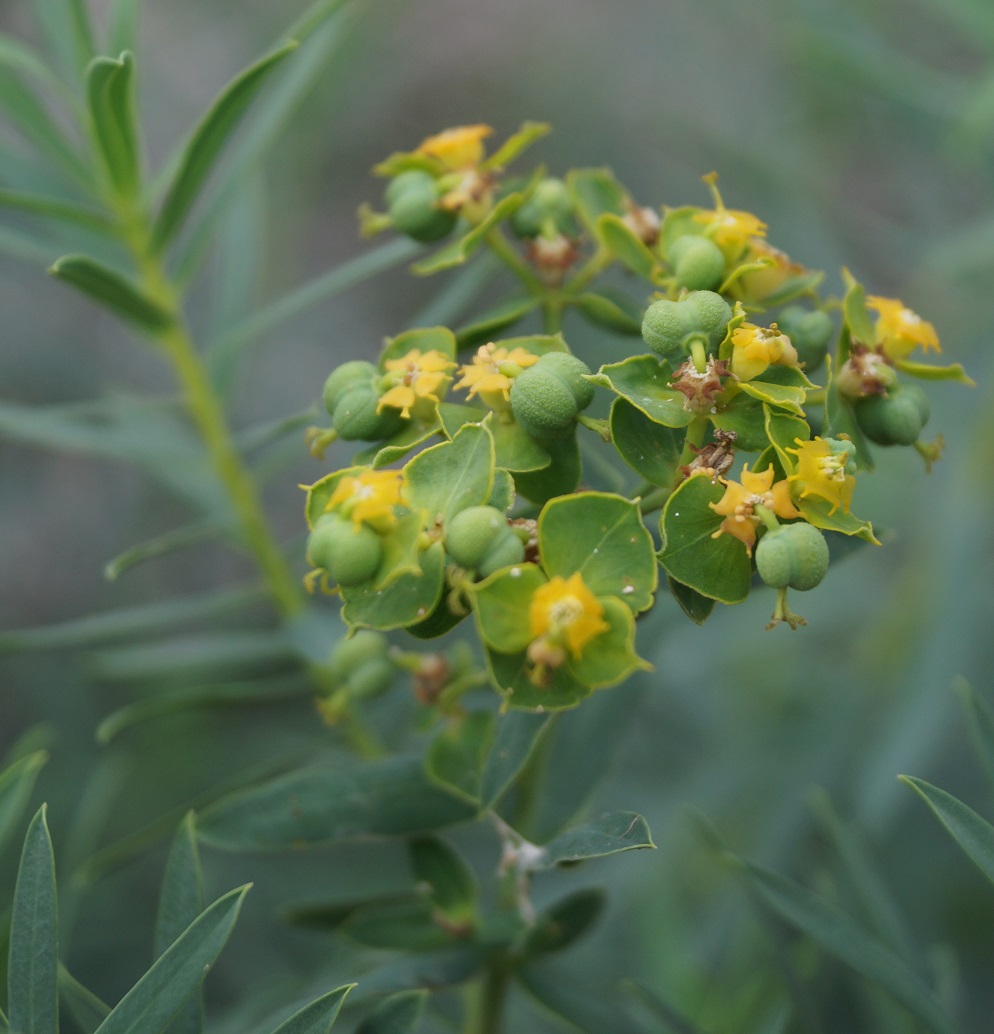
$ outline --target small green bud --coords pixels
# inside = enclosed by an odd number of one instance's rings
[[[567,232],[572,229],[572,219],[573,203],[565,182],[557,178],[549,177],[540,181],[528,199],[514,212],[509,221],[512,231],[518,236],[524,238],[534,238],[542,232],[546,223],[551,222],[559,232]]]
[[[690,290],[712,290],[720,285],[724,277],[725,257],[720,248],[711,240],[702,236],[688,235],[677,239],[669,249],[668,257],[673,267],[675,279],[679,285]]]
[[[323,569],[334,582],[347,587],[361,584],[370,580],[375,574],[382,560],[383,548],[381,537],[366,524],[355,526],[352,521],[335,514],[325,514],[319,518],[309,536],[306,551],[309,562],[316,568]]]
[[[336,680],[347,681],[350,672],[371,662],[386,660],[389,646],[386,637],[380,633],[369,630],[360,630],[350,637],[340,639],[331,650],[329,661],[329,667]]]
[[[350,672],[346,679],[346,685],[350,696],[355,699],[366,699],[378,696],[390,689],[394,682],[396,674],[396,668],[386,658],[382,658],[361,664]]]
[[[388,406],[377,412],[379,396],[371,383],[350,386],[337,400],[332,417],[332,426],[340,438],[347,441],[359,440],[376,441],[388,438],[399,431],[405,424],[398,410]]]
[[[825,576],[829,563],[829,548],[821,531],[810,524],[804,522],[781,526],[764,534],[756,548],[755,555],[757,571],[766,584],[779,589],[790,587],[799,591],[807,591],[817,586]]]
[[[930,407],[927,396],[917,385],[909,384],[903,385],[895,383],[884,393],[865,397],[856,401],[854,407],[859,426],[870,440],[880,445],[912,445],[917,441],[930,415]]]
[[[461,511],[452,518],[446,529],[445,549],[454,562],[460,566],[485,576],[503,566],[521,562],[524,558],[524,544],[511,528],[503,511],[491,506],[474,506]]]
[[[537,439],[546,439],[563,437],[572,431],[577,414],[591,403],[595,388],[583,377],[590,374],[589,367],[573,355],[563,352],[550,352],[542,356],[536,364],[525,370],[513,380],[510,390],[510,403],[515,418],[528,434]]]
[[[827,313],[819,309],[807,310],[800,306],[792,305],[782,311],[776,321],[780,330],[788,336],[798,354],[798,358],[806,373],[810,373],[819,368],[824,361],[829,343],[835,331],[834,323]]]
[[[325,383],[323,391],[323,401],[328,413],[333,416],[338,401],[345,392],[355,386],[372,384],[373,380],[377,375],[377,369],[373,364],[365,361],[353,360],[339,366],[330,374]]]
[[[440,188],[437,180],[428,172],[421,170],[410,170],[399,175],[390,183],[385,194],[389,216],[395,228],[415,240],[424,243],[434,242],[446,236],[456,226],[457,214],[438,207]]]
[[[658,354],[673,360],[681,360],[689,354],[690,346],[695,338],[703,341],[709,354],[715,354],[727,331],[728,322],[732,319],[732,309],[721,296],[711,291],[696,291],[679,301],[660,300],[650,305],[645,314],[642,326],[642,335],[648,347]]]

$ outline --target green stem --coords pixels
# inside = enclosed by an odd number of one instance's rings
[[[570,296],[576,296],[612,262],[612,255],[607,249],[599,248],[567,283],[564,289],[565,293]]]
[[[640,510],[643,515],[661,509],[665,504],[672,492],[672,488],[668,486],[655,486],[640,499]]]
[[[499,962],[492,962],[476,987],[476,996],[469,1019],[466,1034],[499,1034],[501,1029],[504,1003],[510,975],[505,966]]]
[[[546,334],[555,334],[562,332],[563,304],[562,299],[556,294],[550,292],[545,294],[542,301],[543,329]]]
[[[544,286],[539,278],[520,256],[498,227],[494,229],[487,234],[485,239],[492,252],[520,279],[532,294],[537,294],[543,291]]]
[[[693,460],[696,454],[695,448],[699,449],[702,445],[707,432],[709,420],[706,416],[700,415],[694,417],[687,427],[684,446],[678,465],[683,466],[690,464]]]

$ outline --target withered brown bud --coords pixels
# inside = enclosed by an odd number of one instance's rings
[[[690,412],[699,413],[709,413],[715,405],[715,398],[723,389],[722,378],[731,375],[727,360],[719,360],[709,357],[704,372],[699,372],[692,360],[686,361],[676,369],[670,383],[673,388],[686,396],[684,408]]]

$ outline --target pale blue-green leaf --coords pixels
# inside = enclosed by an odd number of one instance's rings
[[[898,777],[917,792],[928,805],[953,838],[990,881],[994,882],[994,827],[965,804],[947,792],[918,778],[903,775]]]
[[[607,892],[601,888],[582,888],[555,902],[538,915],[533,925],[527,928],[523,937],[515,948],[514,954],[526,961],[562,950],[584,935],[599,920],[607,900]]]
[[[150,720],[172,714],[215,708],[250,706],[254,704],[303,700],[313,697],[314,687],[308,679],[302,676],[206,685],[185,685],[179,688],[162,691],[119,709],[105,718],[97,728],[96,739],[102,745],[106,745],[124,731]]]
[[[257,677],[263,673],[285,670],[296,665],[297,653],[281,632],[252,630],[235,630],[212,633],[198,633],[143,645],[127,645],[94,653],[89,659],[88,668],[93,677],[104,681],[131,682],[147,679],[154,680],[236,677]]]
[[[114,581],[122,574],[131,568],[145,561],[158,558],[174,551],[203,543],[224,534],[227,529],[221,524],[207,520],[195,522],[175,529],[131,547],[113,558],[105,564],[103,573],[107,580]]]
[[[963,709],[973,750],[987,777],[990,787],[994,790],[994,710],[985,698],[963,678],[956,680],[954,686]]]
[[[87,97],[92,130],[105,173],[118,196],[125,198],[134,197],[140,181],[140,163],[137,121],[135,107],[134,56],[125,50],[118,59],[97,57],[88,65],[86,76]]]
[[[58,992],[63,1005],[83,1034],[93,1034],[110,1013],[110,1007],[96,995],[76,980],[61,963],[58,969]]]
[[[667,1034],[704,1034],[701,1030],[677,1010],[661,999],[658,994],[638,982],[633,980],[626,983],[626,987],[665,1025],[663,1031]]]
[[[23,212],[81,226],[106,234],[113,234],[114,228],[111,219],[97,209],[65,200],[10,190],[0,189],[0,206],[16,209]]]
[[[483,767],[480,792],[481,808],[485,810],[493,807],[511,785],[529,759],[552,722],[552,716],[513,710],[498,717],[495,735]]]
[[[352,1000],[357,1001],[386,993],[424,988],[437,989],[464,983],[478,973],[488,959],[488,947],[465,941],[456,946],[440,948],[417,953],[409,953],[393,959],[364,975]]]
[[[271,1034],[328,1034],[337,1018],[345,998],[356,985],[349,984],[332,991],[316,1000],[295,1013],[274,1030]]]
[[[49,272],[59,279],[68,283],[103,307],[154,337],[173,324],[174,316],[145,295],[139,287],[120,273],[85,255],[69,255],[59,259],[50,267]]]
[[[142,0],[111,0],[108,16],[108,30],[109,50],[114,53],[119,53],[124,50],[134,50],[138,42],[138,30],[141,12]]]
[[[38,773],[49,757],[48,752],[44,750],[37,750],[13,763],[0,774],[0,850],[11,839],[27,807]]]
[[[288,774],[266,783],[232,794],[201,812],[198,826],[201,840],[213,846],[231,850],[286,849],[309,843],[323,843],[366,835],[404,835],[431,830],[466,820],[474,815],[477,809],[435,787],[426,777],[420,758],[395,758],[368,764],[307,769]]]
[[[629,1016],[619,1001],[613,1000],[608,989],[579,983],[563,966],[544,961],[524,967],[517,975],[521,984],[542,1008],[567,1024],[569,1029],[588,1034],[645,1034],[644,1028]]]
[[[257,604],[268,597],[265,590],[260,586],[194,595],[112,611],[48,626],[0,632],[0,653],[45,649],[58,649],[92,645],[103,642],[160,634],[170,628],[190,624],[195,626]]]
[[[427,998],[427,991],[411,991],[393,995],[382,1002],[356,1027],[356,1034],[414,1034],[420,1024]]]
[[[42,238],[6,228],[0,226],[0,251],[10,256],[34,266],[45,266],[50,262],[53,254],[60,250],[53,244],[46,243],[47,238]]]
[[[151,1034],[162,1031],[188,998],[200,985],[230,936],[249,885],[229,892],[205,910],[163,954],[124,997],[94,1034]]]
[[[26,834],[14,892],[11,920],[8,963],[8,1007],[11,1028],[19,1034],[58,1034],[58,914],[54,857],[43,805],[32,821]]]
[[[745,869],[752,885],[763,901],[787,922],[815,940],[826,950],[871,982],[885,989],[937,1034],[953,1034],[954,1029],[949,1018],[942,1011],[931,989],[895,954],[873,935],[860,927],[833,903],[768,869],[741,859],[736,859]]]
[[[372,249],[363,255],[339,265],[281,296],[224,333],[212,344],[208,352],[208,361],[216,378],[252,340],[276,328],[283,328],[287,322],[314,306],[368,279],[405,262],[422,250],[421,246],[405,238],[399,238]]]
[[[184,149],[176,172],[153,228],[153,246],[158,249],[166,247],[181,227],[220,154],[260,88],[274,69],[297,48],[297,42],[289,41],[242,72],[224,89],[194,131]]]
[[[647,824],[642,816],[631,812],[615,812],[603,816],[583,826],[563,832],[546,845],[537,868],[546,869],[562,863],[570,863],[636,849],[655,848]]]
[[[55,55],[68,82],[74,85],[78,83],[85,68],[95,53],[93,33],[86,7],[85,0],[33,0],[32,5],[48,47]]]
[[[38,54],[20,41],[0,33],[0,65],[35,79],[46,93],[56,93],[71,107],[77,106],[78,102],[74,91],[69,89]]]

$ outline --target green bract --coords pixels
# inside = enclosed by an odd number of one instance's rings
[[[856,416],[861,429],[871,441],[881,445],[912,445],[917,441],[930,415],[930,406],[926,395],[918,385],[895,383],[883,393],[857,400],[854,405]]]
[[[816,528],[809,524],[801,522],[769,530],[763,535],[755,551],[756,568],[764,582],[774,588],[791,588],[801,591],[809,590],[817,586],[823,579],[829,565],[829,550],[824,535]]]
[[[732,314],[732,308],[722,296],[712,291],[695,291],[680,301],[660,300],[650,305],[644,316],[642,330],[643,338],[650,349],[675,362],[687,356],[692,341],[700,341],[708,353],[715,353],[725,336]]]

